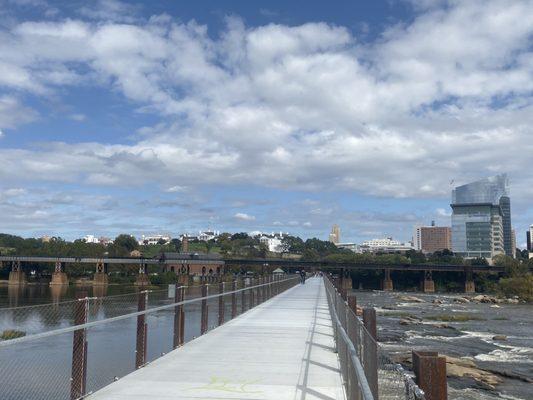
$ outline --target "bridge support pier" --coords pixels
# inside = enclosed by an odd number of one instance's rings
[[[390,269],[385,269],[384,272],[384,278],[382,284],[383,290],[386,291],[392,291],[393,289],[393,282],[391,278]]]
[[[12,264],[12,268],[9,275],[9,280],[8,284],[11,286],[19,286],[24,285],[27,283],[25,274],[21,267],[20,261],[13,261]]]
[[[426,270],[428,271],[424,271],[424,278],[422,282],[422,291],[425,293],[434,293],[435,291],[435,285],[432,276],[432,271],[430,270]]]
[[[103,261],[99,261],[96,265],[96,269],[95,273],[93,277],[93,285],[96,286],[100,286],[107,285],[108,283],[108,279],[107,268]]]
[[[142,287],[150,285],[150,281],[147,272],[146,264],[142,263],[140,266],[138,275],[134,284],[136,286]]]
[[[55,263],[55,269],[52,275],[52,279],[50,283],[51,286],[60,285],[68,285],[69,283],[67,274],[64,272],[63,267],[63,263],[59,261]]]
[[[473,278],[473,274],[472,267],[470,266],[465,266],[465,293],[475,293],[475,284]]]
[[[465,283],[465,293],[475,293],[475,284],[473,280],[466,280]]]

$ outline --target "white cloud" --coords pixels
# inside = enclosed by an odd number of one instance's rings
[[[85,121],[87,117],[86,116],[85,114],[77,113],[67,116],[69,117],[68,118],[74,121],[80,122]]]
[[[436,211],[437,215],[440,216],[445,217],[449,217],[451,216],[451,212],[452,211],[441,208],[437,208]]]
[[[235,219],[243,221],[253,221],[256,219],[255,216],[250,215],[245,213],[236,213],[234,216]]]
[[[181,192],[186,191],[187,188],[183,186],[172,186],[165,189],[166,192],[171,193]]]
[[[410,197],[449,196],[451,178],[459,183],[504,170],[521,176],[522,182],[514,194],[522,199],[533,184],[533,174],[526,172],[533,146],[530,140],[533,112],[531,100],[533,57],[529,44],[533,28],[533,2],[493,1],[450,2],[445,9],[425,0],[416,2],[421,11],[411,23],[390,27],[379,41],[363,45],[344,27],[312,22],[298,27],[275,24],[250,28],[237,18],[231,18],[219,38],[207,35],[207,27],[194,22],[180,23],[167,16],[156,16],[146,21],[131,19],[115,23],[125,3],[101,2],[97,11],[81,11],[92,20],[67,20],[52,22],[26,22],[0,32],[0,87],[43,96],[56,91],[58,87],[93,82],[121,93],[143,111],[158,115],[162,120],[153,127],[144,127],[138,141],[126,146],[88,143],[54,144],[30,150],[0,150],[2,179],[42,179],[60,181],[79,181],[100,185],[135,185],[154,181],[170,189],[176,181],[188,186],[218,183],[263,186],[315,191],[346,190],[377,196]],[[0,98],[0,127],[7,128],[35,118],[35,114],[13,96]],[[518,150],[502,164],[502,148]],[[311,213],[327,213],[332,211],[316,207]]]

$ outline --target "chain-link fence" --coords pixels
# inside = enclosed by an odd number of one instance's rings
[[[344,299],[327,275],[324,279],[335,335],[335,339],[348,400],[425,400],[424,393],[400,365],[394,362],[376,340],[376,334],[371,332],[360,319]],[[374,318],[374,328],[375,326],[375,310],[369,310],[368,319]]]
[[[0,323],[3,328],[9,326],[12,333],[0,341],[0,400],[75,399],[90,398],[90,394],[182,345],[297,284],[299,279],[295,277],[274,278],[270,276],[256,279],[248,278],[231,282],[208,284],[197,286],[174,286],[164,290],[143,290],[131,294],[98,298],[85,297],[78,300],[40,306],[0,309]],[[46,323],[47,318],[54,319],[55,324]]]

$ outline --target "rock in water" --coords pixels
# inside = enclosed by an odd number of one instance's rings
[[[414,296],[400,296],[399,299],[400,301],[409,302],[420,303],[424,303],[425,301],[421,299]]]
[[[505,335],[496,335],[492,337],[492,340],[499,341],[505,341],[507,340],[507,336]]]

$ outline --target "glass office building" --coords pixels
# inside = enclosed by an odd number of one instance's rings
[[[480,257],[491,258],[498,254],[505,254],[514,257],[514,252],[512,248],[512,239],[511,216],[508,180],[506,174],[502,174],[457,187],[452,192],[452,250],[464,257]]]

